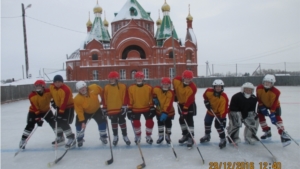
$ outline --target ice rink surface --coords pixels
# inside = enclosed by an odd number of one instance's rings
[[[194,118],[195,128],[195,139],[202,155],[205,161],[204,165],[195,145],[191,150],[186,149],[186,145],[180,145],[177,140],[181,138],[181,131],[178,120],[179,117],[177,112],[174,119],[171,138],[172,138],[175,150],[180,160],[176,161],[173,153],[171,147],[164,142],[160,145],[156,144],[158,134],[156,122],[156,117],[152,137],[155,142],[151,145],[147,144],[145,140],[145,132],[144,119],[142,116],[142,136],[141,147],[146,163],[146,168],[153,169],[167,168],[178,169],[217,169],[211,165],[223,163],[219,169],[225,169],[224,164],[226,163],[226,169],[230,169],[234,167],[227,167],[231,163],[235,163],[234,169],[238,168],[236,162],[251,163],[254,165],[254,169],[263,169],[263,163],[267,164],[266,169],[273,168],[268,164],[272,163],[272,156],[259,141],[254,145],[245,144],[243,137],[243,127],[240,131],[240,137],[243,141],[239,145],[238,151],[234,146],[228,144],[223,150],[218,148],[219,138],[216,129],[212,127],[211,139],[210,143],[200,144],[199,140],[204,134],[204,118],[206,110],[203,103],[202,95],[206,88],[199,88],[196,96],[197,114]],[[29,105],[29,100],[23,100],[1,105],[1,169],[39,169],[48,168],[47,164],[55,160],[55,152],[51,144],[55,137],[49,125],[45,122],[43,127],[39,127],[28,142],[26,149],[14,157],[15,153],[18,149],[19,142],[25,126]],[[114,162],[110,165],[105,165],[105,162],[111,158],[109,144],[103,145],[99,139],[99,135],[95,121],[91,121],[87,126],[83,147],[70,150],[60,162],[51,168],[64,169],[98,169],[102,168],[111,169],[135,169],[142,161],[137,145],[133,144],[134,138],[134,134],[130,123],[127,119],[127,125],[128,135],[132,143],[130,146],[126,146],[122,139],[119,128],[119,144],[113,148]],[[282,110],[282,115],[283,123],[287,132],[300,144],[300,87],[278,86],[281,93],[280,99]],[[271,126],[272,134],[272,140],[264,142],[265,145],[276,157],[282,169],[293,169],[300,168],[300,148],[292,141],[291,145],[286,147],[282,147],[279,135],[275,126],[271,124],[269,117],[266,122]],[[224,87],[229,99],[231,99],[232,95],[240,91],[239,87]],[[59,157],[66,150],[60,146],[56,152]],[[258,137],[262,136],[262,131],[259,125]],[[71,126],[75,133],[75,121]]]

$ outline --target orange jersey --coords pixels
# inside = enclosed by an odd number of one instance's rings
[[[128,96],[127,87],[125,84],[121,83],[117,83],[116,85],[107,84],[104,88],[104,93],[103,108],[105,108],[107,109],[108,115],[112,115],[119,114],[122,107],[123,106],[127,106],[128,102]]]
[[[59,109],[59,113],[64,113],[65,109],[67,108],[74,107],[73,95],[71,89],[65,84],[61,84],[63,85],[59,88],[55,87],[55,85],[51,83],[49,88],[54,101],[57,107],[58,105]]]
[[[30,112],[34,112],[37,115],[41,113],[45,113],[49,111],[50,109],[50,101],[52,97],[49,89],[44,89],[44,92],[42,96],[37,93],[38,92],[32,91],[29,96],[29,100],[31,105],[30,104],[29,110]]]
[[[179,104],[184,104],[183,109],[188,109],[191,104],[195,102],[195,95],[197,91],[197,87],[196,87],[195,83],[191,82],[189,85],[185,85],[184,86],[182,77],[178,76],[173,79],[173,86],[175,93],[176,96],[178,100]]]
[[[156,108],[157,115],[158,113],[159,115],[163,112],[167,113],[169,117],[173,117],[175,113],[174,112],[173,102],[174,100],[174,92],[171,90],[169,90],[165,92],[164,93],[160,86],[159,88],[158,86],[153,88],[152,95],[157,97],[159,101],[160,105],[161,106],[157,107]]]
[[[226,118],[226,116],[228,112],[228,103],[229,101],[227,96],[226,93],[222,92],[220,96],[221,97],[218,97],[214,96],[214,89],[210,88],[207,88],[203,95],[204,100],[208,100],[211,106],[211,108],[217,116],[222,118]],[[212,112],[208,111],[207,112],[207,113],[213,116],[214,116]]]
[[[84,115],[84,113],[91,114],[95,113],[100,107],[100,102],[98,97],[99,95],[102,101],[103,95],[103,89],[99,86],[95,84],[92,84],[87,87],[87,91],[88,95],[86,96],[83,95],[79,93],[75,96],[74,100],[74,104],[76,113],[78,116],[79,121],[83,121],[85,120]]]
[[[133,112],[136,113],[148,112],[153,105],[152,96],[152,87],[149,85],[145,84],[139,88],[135,83],[128,88],[129,102],[128,107],[130,110],[131,108]]]
[[[256,93],[258,101],[259,106],[265,105],[271,112],[275,112],[275,111],[279,106],[280,108],[279,95],[280,97],[280,92],[277,88],[273,87],[267,90],[266,91],[264,87],[261,83],[261,85],[258,85],[256,89]]]

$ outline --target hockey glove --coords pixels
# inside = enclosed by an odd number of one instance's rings
[[[182,117],[185,119],[187,119],[188,114],[188,110],[187,109],[183,109],[182,112]]]
[[[51,99],[50,104],[51,102],[51,107],[54,107],[52,108],[57,109],[57,107],[53,99],[52,101]]]
[[[156,115],[156,110],[153,106],[152,108],[151,106],[150,111],[149,117],[152,118]]]
[[[162,112],[161,116],[160,117],[160,121],[163,122],[167,119],[168,116],[166,112]]]
[[[205,107],[208,108],[206,109],[210,111],[211,110],[211,106],[209,101],[208,100],[204,100]]]
[[[44,121],[40,118],[35,118],[35,120],[38,126],[41,127],[42,127]]]
[[[154,97],[153,100],[154,105],[156,105],[156,107],[160,107],[160,105],[159,101],[157,97]]]
[[[268,109],[264,106],[259,106],[258,108],[261,113],[265,116],[269,116],[269,114]]]
[[[132,120],[132,114],[133,114],[131,109],[127,109],[127,118],[130,120]]]
[[[277,121],[275,114],[276,113],[271,113],[269,116],[271,120],[272,124],[276,125]]]

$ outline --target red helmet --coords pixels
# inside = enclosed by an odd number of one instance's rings
[[[145,78],[144,74],[142,73],[144,72],[136,72],[134,77],[137,78]]]
[[[171,84],[171,82],[170,78],[166,77],[163,77],[161,80],[161,84]]]
[[[45,80],[38,80],[33,84],[36,86],[41,85],[43,87],[47,86],[46,85],[44,81]]]
[[[114,71],[113,71],[109,73],[108,76],[109,79],[119,79],[119,77],[120,77],[118,72]]]
[[[192,79],[193,77],[193,72],[189,70],[185,70],[182,74],[182,77],[188,79]]]

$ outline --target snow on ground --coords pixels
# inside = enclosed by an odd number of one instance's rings
[[[194,169],[199,168],[208,169],[213,168],[213,162],[219,163],[242,162],[247,161],[249,165],[252,161],[255,169],[262,169],[260,162],[266,162],[267,165],[272,162],[270,154],[259,141],[254,145],[249,145],[244,142],[243,137],[243,127],[239,133],[243,141],[239,145],[239,150],[228,144],[226,148],[220,150],[218,146],[219,140],[217,132],[213,126],[212,131],[212,137],[211,142],[204,144],[200,144],[199,140],[204,134],[204,122],[205,108],[203,104],[202,94],[206,90],[203,88],[199,88],[197,94],[197,111],[198,115],[194,117],[195,125],[195,139],[202,155],[205,161],[204,165],[195,146],[192,150],[188,150],[185,145],[178,144],[178,139],[181,138],[181,132],[178,120],[178,114],[174,118],[171,138],[173,139],[174,148],[179,158],[178,162],[175,159],[171,147],[164,142],[160,145],[155,144],[158,137],[156,122],[153,132],[154,145],[148,145],[145,141],[145,133],[144,120],[142,117],[142,138],[141,147],[146,163],[146,168],[153,169],[163,168],[182,169]],[[28,143],[25,150],[21,152],[14,158],[14,154],[18,149],[18,145],[24,128],[26,124],[26,118],[29,104],[28,100],[23,100],[1,105],[1,169],[31,169],[36,168],[40,169],[47,168],[47,163],[53,161],[55,157],[55,149],[51,147],[51,143],[54,139],[54,135],[47,123],[44,123],[43,127],[37,129]],[[142,161],[137,145],[126,146],[123,140],[119,138],[119,144],[113,150],[114,162],[108,166],[105,165],[105,161],[111,159],[109,145],[101,145],[99,138],[96,123],[92,120],[87,127],[85,135],[85,141],[83,147],[70,150],[62,160],[52,168],[63,169],[80,169],[85,168],[94,169],[98,168],[115,169],[132,169],[143,162]],[[282,117],[287,132],[300,144],[300,126],[299,122],[300,118],[300,87],[287,87],[278,87],[281,91],[280,99],[282,107]],[[275,126],[272,124],[272,140],[263,143],[276,156],[281,165],[282,169],[300,168],[300,154],[299,147],[293,142],[288,146],[283,148]],[[240,88],[234,87],[228,87],[224,89],[230,99],[233,94],[241,90]],[[127,120],[128,135],[133,143],[134,136],[131,124]],[[64,148],[60,147],[57,151],[58,157],[64,152]],[[263,135],[260,127],[257,136]],[[72,125],[73,133],[75,130],[74,121]],[[268,124],[271,124],[269,119],[267,119]],[[220,169],[224,169],[224,164],[223,164]],[[119,137],[121,132],[119,131]]]
[[[62,71],[58,71],[51,73],[47,74],[47,76],[41,77],[33,77],[26,79],[22,79],[16,80],[13,82],[9,83],[1,84],[1,86],[13,86],[29,84],[34,84],[36,80],[45,80],[45,82],[52,82],[54,78],[55,75],[60,75],[64,78],[62,79],[66,79],[66,71],[64,70],[60,70]]]

